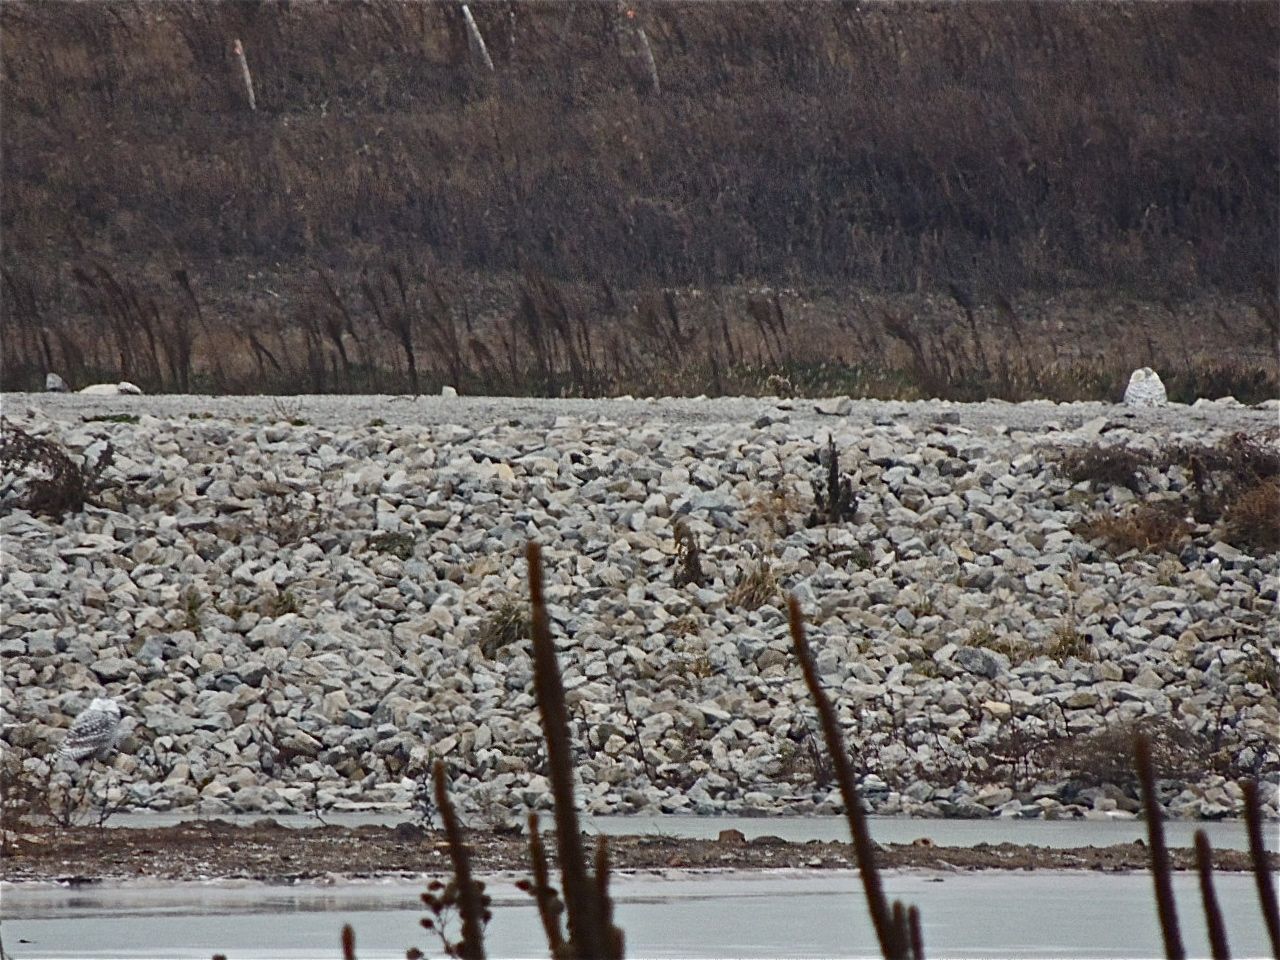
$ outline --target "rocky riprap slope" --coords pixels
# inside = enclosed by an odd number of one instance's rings
[[[422,398],[88,398],[7,395],[8,420],[80,454],[113,445],[112,489],[86,510],[52,520],[15,508],[25,482],[10,474],[2,479],[4,740],[37,776],[72,718],[95,694],[115,696],[129,711],[110,790],[137,807],[239,811],[410,808],[431,758],[446,758],[463,808],[497,820],[550,802],[526,641],[521,639],[527,541],[543,544],[552,619],[578,744],[581,803],[592,812],[834,812],[840,803],[813,750],[814,713],[792,656],[780,597],[746,610],[743,583],[764,563],[805,609],[819,669],[869,770],[865,796],[875,810],[925,815],[1128,816],[1136,807],[1131,789],[1089,785],[1089,774],[1125,762],[1105,735],[1140,717],[1175,722],[1192,743],[1229,751],[1235,764],[1270,772],[1262,797],[1276,815],[1277,702],[1264,677],[1276,647],[1277,556],[1248,556],[1203,527],[1182,555],[1111,555],[1072,532],[1082,516],[1132,498],[1129,490],[1074,486],[1053,466],[1060,450],[1101,441],[1153,448],[1272,427],[1276,413],[1220,403],[1136,413],[1105,405],[888,403],[794,400],[548,402]],[[857,494],[856,516],[840,525],[805,526],[829,433]],[[1218,816],[1239,811],[1236,785],[1204,768],[1163,783],[1173,815]],[[675,520],[682,519],[700,548],[705,582],[679,585]],[[1177,467],[1149,479],[1156,491],[1178,490],[1190,480]],[[1071,734],[1074,755],[1046,753],[1044,744]],[[84,418],[125,413],[136,423]]]

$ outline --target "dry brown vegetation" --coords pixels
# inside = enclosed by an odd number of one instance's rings
[[[1155,504],[1141,504],[1129,511],[1098,515],[1085,520],[1076,529],[1081,536],[1089,540],[1101,540],[1113,553],[1120,554],[1133,550],[1144,552],[1175,552],[1190,538],[1191,526],[1176,502]]]
[[[1061,452],[1057,468],[1075,483],[1088,482],[1094,493],[1104,493],[1110,487],[1125,487],[1142,498],[1137,503],[1104,510],[1085,518],[1076,529],[1084,538],[1101,540],[1111,551],[1177,551],[1193,533],[1192,521],[1213,525],[1214,535],[1243,550],[1272,551],[1280,548],[1280,451],[1274,435],[1264,437],[1235,433],[1214,444],[1182,444],[1158,452],[1119,445],[1094,444]],[[1153,495],[1153,477],[1172,468],[1179,468],[1189,480],[1176,494]]]
[[[781,599],[782,590],[773,567],[767,559],[761,559],[752,563],[749,569],[745,571],[728,595],[726,602],[730,607],[754,610],[765,604],[775,604]]]
[[[107,442],[90,461],[87,455],[78,463],[60,443],[47,437],[34,436],[0,417],[0,472],[10,475],[22,488],[17,504],[21,509],[57,518],[68,512],[77,512],[94,501],[106,482],[103,475],[114,459],[114,448]]]
[[[1224,518],[1224,528],[1233,542],[1245,542],[1267,551],[1280,550],[1280,480],[1274,477],[1263,481],[1245,491],[1228,506]]]
[[[1277,224],[1275,62],[1280,16],[1274,4],[636,4],[628,21],[612,3],[472,3],[495,69],[475,58],[457,5],[394,3],[77,4],[18,0],[0,8],[0,50],[4,65],[2,297],[5,389],[36,388],[49,368],[74,384],[127,377],[149,390],[428,391],[450,382],[465,392],[556,394],[763,392],[772,375],[800,392],[890,396],[1116,398],[1137,361],[1159,368],[1174,399],[1231,393],[1246,401],[1277,393],[1274,259]],[[233,45],[241,40],[258,106],[250,111]],[[633,29],[643,26],[660,81],[656,88]]]

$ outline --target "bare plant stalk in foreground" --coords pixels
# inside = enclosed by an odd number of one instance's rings
[[[1263,838],[1263,820],[1260,807],[1257,783],[1250,780],[1242,784],[1245,802],[1245,814],[1248,832],[1250,855],[1262,910],[1271,944],[1273,958],[1280,960],[1280,910],[1277,906],[1277,899],[1272,877],[1268,867],[1268,860]]]
[[[607,922],[609,912],[602,900],[603,886],[598,886],[589,873],[581,840],[575,805],[573,767],[566,703],[543,593],[541,555],[540,547],[532,542],[527,549],[528,572],[532,608],[531,625],[535,687],[547,750],[549,773],[552,789],[557,840],[571,955],[586,958],[610,958],[618,955],[613,952],[614,938]]]
[[[910,949],[913,960],[924,960],[925,956],[924,951],[921,921],[919,909],[915,905],[911,905],[908,910],[908,917],[910,944]]]
[[[865,816],[856,789],[856,782],[835,710],[821,685],[805,635],[799,604],[794,596],[789,596],[788,603],[791,635],[795,652],[811,695],[818,711],[824,737],[844,803],[864,891],[882,953],[885,958],[901,958],[907,955],[906,945],[901,939],[885,897]]]
[[[1203,906],[1213,960],[1229,960],[1230,955],[1225,927],[1213,883],[1212,850],[1206,834],[1203,830],[1196,830],[1194,836],[1195,853]]]
[[[472,876],[469,854],[456,813],[448,794],[443,761],[437,759],[433,768],[433,777],[435,798],[445,832],[457,890],[462,929],[462,939],[457,956],[462,960],[484,960],[485,954],[483,941],[484,907],[479,890]]]
[[[1185,960],[1186,955],[1180,933],[1172,888],[1172,870],[1164,835],[1161,810],[1155,795],[1155,777],[1151,754],[1150,738],[1143,732],[1135,737],[1134,749],[1136,770],[1141,784],[1144,813],[1147,823],[1153,881],[1167,960]]]
[[[356,960],[355,945],[355,933],[350,923],[343,926],[341,933],[341,943],[344,960]]]
[[[608,893],[610,869],[607,838],[602,835],[597,837],[595,871],[596,890],[601,912],[602,929],[608,943],[608,956],[621,958],[624,954],[624,936],[622,930],[613,924],[613,905]]]
[[[528,819],[530,861],[533,875],[532,890],[548,944],[551,957],[562,956],[564,946],[559,914],[556,893],[549,885],[549,874],[546,856],[540,833],[539,819],[536,813],[530,813]]]

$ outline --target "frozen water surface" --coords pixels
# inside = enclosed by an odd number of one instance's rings
[[[442,952],[418,925],[420,883],[396,882],[276,886],[224,882],[63,888],[50,885],[7,886],[3,900],[5,950],[15,958],[208,957],[218,951],[234,957],[288,958],[338,955],[339,930],[345,922],[354,925],[360,957],[403,957],[406,946],[420,945],[432,956]],[[878,952],[854,871],[620,874],[613,887],[630,957],[872,957]],[[927,956],[938,957],[1148,957],[1163,952],[1148,875],[1141,873],[1119,875],[1048,871],[967,873],[888,872],[886,894],[921,907]],[[491,958],[546,956],[546,947],[532,902],[505,876],[488,878],[495,908],[486,943]],[[1251,876],[1231,874],[1216,877],[1234,956],[1258,956],[1268,948]],[[1191,956],[1208,954],[1196,877],[1187,873],[1174,879],[1186,944]]]

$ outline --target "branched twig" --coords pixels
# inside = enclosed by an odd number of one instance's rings
[[[446,836],[457,889],[462,926],[462,940],[456,955],[464,960],[484,960],[483,932],[485,919],[485,909],[481,893],[472,877],[470,857],[456,813],[447,791],[443,761],[437,760],[434,765],[433,774],[436,804],[439,811]]]

